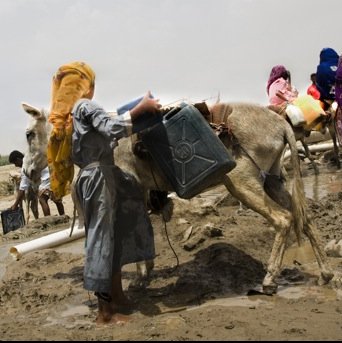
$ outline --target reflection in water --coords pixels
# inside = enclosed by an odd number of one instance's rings
[[[337,168],[329,169],[324,166],[320,166],[320,175],[315,175],[313,170],[303,174],[303,180],[305,191],[306,197],[310,198],[317,201],[325,196],[330,193],[336,193],[342,191],[342,170],[335,170]],[[290,190],[292,186],[292,180],[287,182]]]

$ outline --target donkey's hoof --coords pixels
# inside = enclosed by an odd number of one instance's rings
[[[331,281],[332,284],[334,288],[338,289],[342,289],[342,275],[340,274],[336,274],[338,275],[335,275]]]
[[[263,294],[268,295],[272,295],[277,293],[277,291],[278,285],[276,284],[270,284],[268,285],[263,285]]]
[[[334,279],[334,273],[330,271],[325,271],[327,272],[322,272],[318,280],[318,285],[322,286],[323,285],[327,284],[332,280]]]
[[[130,291],[131,290],[136,291],[142,290],[147,288],[150,282],[147,277],[143,277],[145,278],[137,278],[130,283],[128,287]]]

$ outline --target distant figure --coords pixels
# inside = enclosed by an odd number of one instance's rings
[[[317,88],[320,93],[320,100],[322,104],[323,109],[327,110],[335,99],[335,79],[338,62],[339,56],[335,50],[331,48],[323,48],[320,53],[320,61],[317,67],[316,76],[316,84]]]
[[[17,171],[11,171],[9,174],[9,181],[13,186],[13,194],[16,195],[19,190],[20,180],[21,182],[21,173]]]
[[[338,108],[342,109],[342,54],[339,58],[338,62],[338,66],[336,71],[335,82],[335,99],[337,103],[338,107]]]
[[[38,193],[38,197],[44,216],[50,216],[50,208],[48,204],[48,200],[51,199],[56,205],[59,215],[64,215],[64,206],[61,200],[57,201],[54,196],[50,189],[50,179],[49,170],[47,166],[41,173],[41,182],[39,186]],[[19,206],[22,207],[22,201],[27,197],[27,193],[30,189],[29,195],[30,193],[30,206],[36,220],[39,217],[37,204],[36,195],[31,194],[35,191],[30,190],[31,181],[25,174],[21,168],[21,179],[16,199],[14,203],[11,207],[11,209],[15,209]],[[13,164],[17,167],[22,168],[23,162],[24,154],[19,151],[15,150],[10,153],[9,158],[9,162]]]
[[[337,104],[337,107],[335,117],[335,130],[338,141],[341,146],[342,144],[342,54],[339,58],[337,72],[336,70],[335,85],[335,100]]]
[[[266,89],[270,105],[282,105],[286,103],[291,102],[298,97],[298,91],[291,84],[291,75],[289,71],[282,65],[277,65],[272,68],[268,81]]]
[[[314,99],[319,100],[320,98],[320,93],[317,88],[316,81],[316,73],[312,73],[310,76],[311,84],[308,88],[307,90],[307,94],[312,96]]]

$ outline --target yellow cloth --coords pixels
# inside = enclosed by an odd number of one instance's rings
[[[72,119],[71,112],[74,105],[78,100],[86,95],[94,84],[95,80],[95,74],[91,68],[83,62],[72,62],[61,66],[53,77],[52,85],[51,104],[49,120],[52,124],[53,128],[49,138],[47,150],[47,156],[50,174],[51,189],[57,199],[61,199],[64,196],[70,193],[70,187],[74,174],[74,166],[71,158],[72,138]]]
[[[292,103],[294,105],[298,106],[301,110],[303,113],[306,123],[303,127],[307,130],[319,130],[320,128],[320,124],[316,125],[316,121],[319,117],[327,115],[326,114],[320,105],[320,101],[313,98],[312,96],[308,95],[301,95],[296,98]]]

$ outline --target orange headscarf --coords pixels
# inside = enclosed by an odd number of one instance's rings
[[[71,112],[74,105],[79,99],[86,95],[93,86],[95,81],[95,74],[91,68],[85,62],[74,62],[64,65],[59,68],[53,78],[50,114],[49,119],[53,126],[49,139],[47,150],[47,155],[50,174],[51,189],[58,200],[70,193],[70,187],[74,174],[74,166],[71,158],[72,138],[72,119]]]

